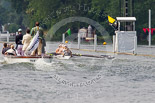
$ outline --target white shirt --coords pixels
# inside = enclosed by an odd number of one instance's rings
[[[15,55],[16,55],[16,52],[12,49],[10,49],[5,52],[7,53],[11,53]]]

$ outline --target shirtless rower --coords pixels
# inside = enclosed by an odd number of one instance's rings
[[[57,53],[55,54],[61,54],[63,50],[63,44],[60,44],[58,48],[57,48],[55,52]]]
[[[68,45],[64,45],[63,50],[61,54],[64,56],[72,56],[72,53],[67,46]]]

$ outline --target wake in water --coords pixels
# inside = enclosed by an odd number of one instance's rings
[[[4,64],[7,64],[6,61],[5,62],[3,58],[0,58],[0,66]]]
[[[19,74],[23,72],[24,71],[32,73],[36,73],[40,72],[45,73],[45,72],[51,75],[58,75],[63,78],[70,80],[71,79],[67,77],[74,76],[74,78],[84,78],[86,77],[88,79],[87,77],[90,76],[89,80],[90,79],[96,75],[100,72],[104,70],[108,65],[111,65],[111,60],[101,59],[97,58],[83,57],[78,57],[74,58],[74,57],[68,60],[61,60],[54,58],[53,58],[51,63],[48,63],[40,59],[37,61],[33,63],[17,63],[9,64],[5,63],[0,65],[1,70],[5,71],[9,71],[7,70],[14,72],[14,71],[18,71],[20,72]],[[71,80],[74,81],[74,80],[75,79]]]

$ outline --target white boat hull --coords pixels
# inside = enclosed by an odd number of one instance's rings
[[[71,57],[72,56],[67,56],[59,55],[54,56],[58,59],[70,59]]]
[[[28,56],[30,57],[26,56],[4,56],[4,60],[8,63],[33,63],[38,61],[42,61],[50,63],[52,61],[52,57],[51,56],[39,57],[34,57]]]

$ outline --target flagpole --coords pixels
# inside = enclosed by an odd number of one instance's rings
[[[65,43],[65,33],[63,33],[62,39],[62,43]]]
[[[65,43],[65,34],[67,33],[70,37],[71,33],[70,28],[64,33],[62,35],[62,43]]]
[[[149,48],[151,45],[151,10],[149,8]]]

